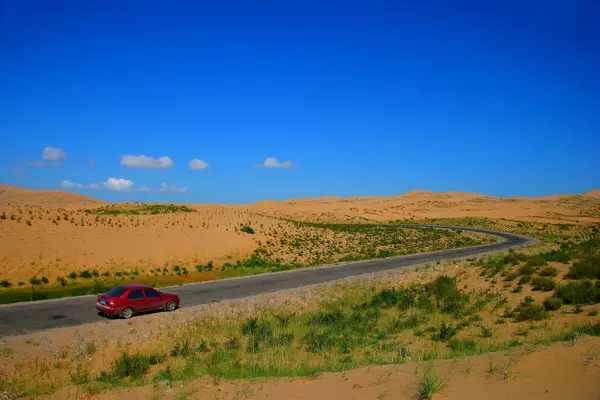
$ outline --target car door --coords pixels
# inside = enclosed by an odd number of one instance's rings
[[[153,310],[162,309],[164,306],[159,292],[151,288],[145,288],[144,290],[146,298],[147,308],[147,310]]]
[[[146,303],[146,299],[142,289],[135,289],[130,291],[128,295],[128,299],[131,306],[135,312],[141,312],[146,311],[147,307]]]

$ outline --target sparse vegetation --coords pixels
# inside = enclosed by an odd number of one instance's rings
[[[84,214],[107,215],[139,215],[148,214],[152,215],[161,214],[165,214],[183,212],[194,212],[195,210],[186,206],[171,204],[144,204],[139,206],[129,207],[107,206],[89,210],[90,209],[83,210]]]

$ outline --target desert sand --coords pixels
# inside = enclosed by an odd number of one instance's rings
[[[582,224],[600,221],[600,190],[595,190],[579,195],[565,195],[536,198],[504,199],[472,193],[415,191],[392,197],[370,197],[295,199],[236,205],[186,204],[195,211],[152,215],[96,215],[83,212],[106,205],[112,209],[136,207],[140,204],[127,203],[108,205],[102,201],[76,194],[58,191],[35,191],[2,185],[0,189],[0,235],[3,244],[0,248],[0,280],[10,278],[12,282],[21,281],[25,283],[32,276],[44,276],[54,282],[55,278],[87,269],[99,271],[132,270],[146,271],[156,268],[170,268],[176,265],[185,266],[191,270],[198,264],[212,261],[217,264],[246,257],[259,247],[268,242],[283,261],[306,261],[306,255],[293,255],[274,239],[278,231],[292,237],[323,234],[310,228],[300,228],[281,219],[292,219],[300,221],[353,223],[425,218],[474,217],[502,218],[553,224]],[[253,227],[255,234],[249,235],[239,231],[244,224]]]

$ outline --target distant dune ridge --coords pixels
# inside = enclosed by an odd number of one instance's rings
[[[0,185],[0,205],[30,205],[56,207],[91,207],[104,205],[107,202],[90,197],[69,192],[57,190],[41,190],[37,191],[8,185]]]

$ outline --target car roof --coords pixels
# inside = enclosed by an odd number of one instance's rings
[[[135,289],[150,288],[149,286],[141,284],[123,284],[123,285],[118,286],[124,289]]]

